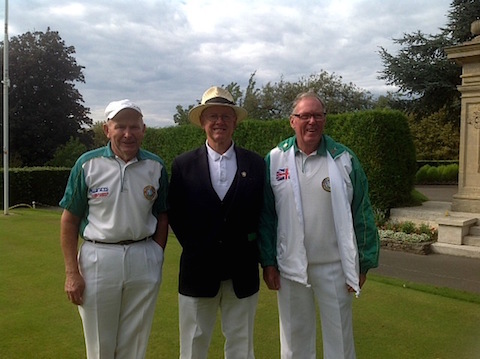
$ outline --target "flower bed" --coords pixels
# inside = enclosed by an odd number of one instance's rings
[[[435,242],[432,238],[432,236],[425,233],[406,233],[397,231],[380,229],[379,231],[381,246],[386,249],[393,250],[408,252],[417,254],[426,255],[430,253],[430,245]]]

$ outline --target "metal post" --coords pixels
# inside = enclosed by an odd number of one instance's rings
[[[9,44],[8,35],[8,0],[5,0],[5,34],[3,59],[4,65],[3,90],[3,142],[4,184],[4,214],[9,215],[9,122],[8,116],[9,112],[8,101],[9,79],[8,68],[8,42]]]

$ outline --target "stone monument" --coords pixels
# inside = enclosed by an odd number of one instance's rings
[[[461,84],[458,88],[461,94],[461,113],[460,136],[459,167],[458,193],[453,196],[452,205],[452,211],[472,213],[480,213],[480,20],[472,22],[471,31],[476,37],[472,40],[456,46],[450,47],[445,49],[448,58],[453,60],[462,67]]]

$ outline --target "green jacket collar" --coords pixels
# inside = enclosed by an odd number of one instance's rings
[[[327,150],[334,159],[341,154],[346,150],[344,146],[336,142],[330,137],[326,135],[322,135],[322,139],[319,146],[317,150],[317,155],[326,155]],[[296,141],[296,135],[286,139],[279,144],[278,148],[284,152],[288,151],[292,146],[295,152],[299,151]]]

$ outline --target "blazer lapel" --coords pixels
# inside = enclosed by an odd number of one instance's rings
[[[198,160],[197,164],[198,168],[198,180],[203,183],[203,188],[208,189],[208,195],[217,199],[220,201],[220,199],[217,194],[213,187],[209,169],[208,159],[208,155],[206,145],[204,145],[199,148],[198,153]]]

